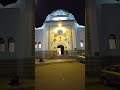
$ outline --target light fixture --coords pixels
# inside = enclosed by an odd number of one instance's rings
[[[41,48],[41,42],[38,42],[38,47]]]
[[[83,41],[81,39],[80,46],[81,47],[83,47]]]
[[[59,32],[57,31],[62,30],[64,34],[66,32],[66,28],[62,27],[58,27],[56,28],[55,29],[55,33],[59,34],[57,33]]]
[[[60,27],[63,25],[60,23],[57,25]]]

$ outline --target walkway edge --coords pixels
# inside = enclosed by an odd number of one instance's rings
[[[67,61],[53,61],[49,62],[51,61],[47,62],[48,61],[37,63],[39,64],[35,64],[39,66],[40,64],[40,66],[43,65],[55,64],[60,63],[69,63],[78,62],[74,60],[69,61],[65,60]]]

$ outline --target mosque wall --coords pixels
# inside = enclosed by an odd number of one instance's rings
[[[79,50],[77,51],[84,50],[85,50],[85,46],[84,46],[81,49],[80,44],[80,40],[83,40],[83,45],[86,45],[85,44],[85,29],[84,25],[83,27],[76,22],[74,16],[70,13],[66,12],[68,11],[62,10],[58,10],[54,11],[46,17],[46,19],[43,26],[38,28],[35,32],[36,32],[35,37],[36,38],[35,41],[37,42],[41,40],[42,42],[42,48],[40,49],[35,49],[38,54],[36,55],[40,55],[41,52],[42,57],[46,57],[45,56],[46,53],[48,57],[51,54],[56,54],[57,56],[57,51],[60,51],[57,49],[59,49],[58,47],[60,46],[64,48],[65,55],[67,51],[70,51],[70,56],[72,52],[73,51]],[[59,16],[60,14],[60,18]],[[38,36],[39,35],[41,36]],[[74,53],[76,52],[73,52]]]

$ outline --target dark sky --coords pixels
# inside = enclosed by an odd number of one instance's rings
[[[4,6],[8,5],[9,4],[17,2],[17,0],[0,0],[0,3]]]
[[[68,12],[73,14],[77,22],[81,25],[85,25],[85,0],[36,0],[35,3],[36,3],[35,18],[35,25],[36,27],[40,27],[42,26],[44,21],[48,14],[52,13],[54,10],[61,9],[67,10]]]

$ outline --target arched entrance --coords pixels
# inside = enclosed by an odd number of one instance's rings
[[[57,45],[57,54],[60,55],[64,55],[64,46],[63,45],[59,45],[58,47]]]

